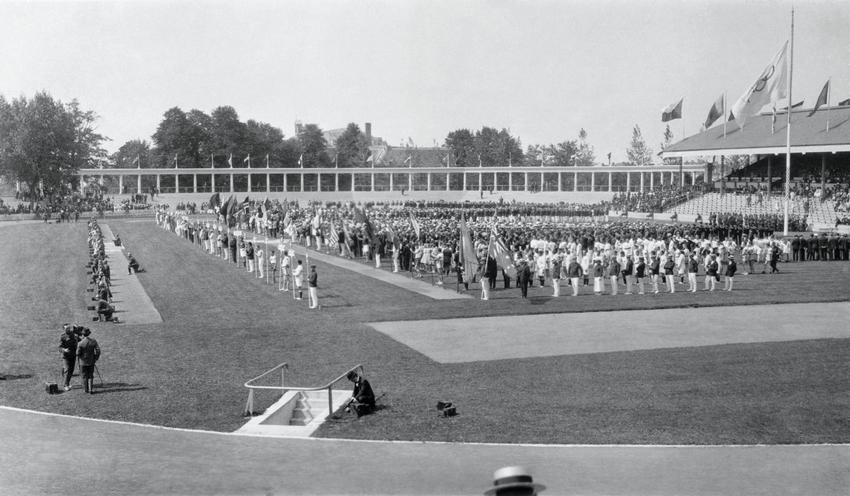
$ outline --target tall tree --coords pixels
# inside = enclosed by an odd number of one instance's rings
[[[0,96],[0,173],[12,180],[20,181],[28,186],[29,191],[47,194],[66,192],[67,187],[77,182],[76,172],[81,168],[94,167],[102,163],[106,155],[101,145],[106,138],[95,132],[94,123],[98,117],[92,111],[83,111],[75,100],[66,106],[45,92],[39,92],[31,100],[21,96],[10,103]]]
[[[149,144],[146,140],[134,139],[126,142],[112,155],[111,159],[114,167],[119,168],[150,168],[154,166],[152,159],[153,155]]]
[[[229,157],[232,153],[234,160],[240,159],[248,153],[244,149],[246,129],[245,124],[240,121],[237,113],[233,107],[227,106],[220,106],[213,110],[211,114],[212,122],[212,147],[215,154]]]
[[[575,140],[568,140],[548,147],[548,152],[551,159],[551,165],[562,167],[575,165],[575,158],[578,151],[578,146]]]
[[[668,123],[663,134],[663,142],[659,145],[662,151],[667,149],[671,145],[674,136],[669,124]],[[667,157],[663,159],[664,164],[673,165],[680,164],[682,158]]]
[[[181,159],[181,166],[186,167],[207,168],[212,167],[211,157],[215,151],[212,139],[213,122],[211,117],[201,110],[193,109],[186,115],[187,123],[187,151],[190,155],[186,159],[185,166]]]
[[[510,165],[521,166],[523,163],[523,153],[520,141],[510,135],[510,134],[505,128],[498,132],[495,128],[485,127],[475,133],[475,147],[483,166],[506,166]]]
[[[336,141],[336,150],[338,166],[344,168],[363,167],[366,163],[369,152],[368,142],[365,135],[356,123],[349,123],[346,128]]]
[[[636,124],[633,129],[633,134],[630,146],[627,150],[627,155],[630,165],[639,165],[639,166],[651,164],[652,160],[652,150],[647,145],[643,137],[639,126]]]
[[[303,158],[303,166],[306,168],[315,168],[326,167],[330,165],[330,159],[327,152],[327,143],[322,131],[316,124],[307,124],[302,127],[298,137],[301,155]]]
[[[196,154],[196,150],[193,150],[191,136],[191,125],[185,113],[178,107],[173,107],[165,112],[164,116],[152,138],[155,145],[154,162],[157,167],[173,167],[176,157],[178,165],[182,162],[185,166]]]
[[[251,154],[253,166],[258,167],[264,167],[267,154],[269,157],[269,167],[276,167],[280,165],[280,159],[276,153],[276,148],[284,141],[284,134],[280,129],[267,123],[252,120],[248,120],[245,129],[245,143],[243,147],[246,153]]]
[[[592,166],[595,162],[595,153],[593,148],[587,141],[587,133],[585,129],[581,127],[579,134],[578,147],[575,156],[575,166]]]
[[[459,129],[449,133],[445,139],[445,146],[451,150],[451,154],[453,158],[453,165],[460,167],[477,167],[479,163],[474,134],[469,129]]]

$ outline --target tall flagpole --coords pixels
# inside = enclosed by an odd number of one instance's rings
[[[790,56],[790,63],[788,79],[788,105],[787,118],[786,143],[785,200],[784,213],[783,232],[786,237],[788,234],[789,224],[790,191],[791,147],[791,124],[792,104],[793,60],[794,34],[794,10],[792,6],[791,15],[791,33]]]

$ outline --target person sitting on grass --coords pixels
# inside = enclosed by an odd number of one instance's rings
[[[362,377],[356,371],[350,371],[347,375],[347,379],[354,383],[354,390],[346,408],[347,412],[355,412],[358,418],[366,414],[373,413],[376,406],[374,393],[368,380]]]
[[[138,273],[142,271],[139,264],[132,254],[128,253],[129,262],[128,267],[128,275],[134,273]]]
[[[105,299],[99,299],[96,306],[96,309],[99,316],[102,315],[106,321],[113,321],[113,314],[115,310],[114,306],[110,305]]]

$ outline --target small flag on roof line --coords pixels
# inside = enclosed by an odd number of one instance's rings
[[[672,104],[665,108],[662,112],[662,122],[669,122],[667,121],[678,119],[682,117],[682,112],[683,98],[678,101]]]

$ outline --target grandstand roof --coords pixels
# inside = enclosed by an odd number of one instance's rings
[[[785,111],[778,114],[773,131],[771,125],[773,116],[769,113],[751,117],[746,120],[743,130],[735,121],[727,122],[725,138],[723,125],[718,125],[700,133],[686,138],[672,145],[662,152],[662,157],[678,157],[724,155],[749,155],[786,153],[786,131],[787,115]],[[850,151],[850,106],[841,107],[821,107],[812,117],[808,116],[810,109],[792,111],[791,118],[791,153],[811,153],[846,152]],[[829,132],[825,131],[829,119]]]

